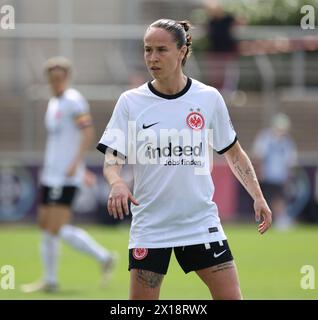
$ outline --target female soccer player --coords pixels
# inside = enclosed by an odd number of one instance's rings
[[[129,249],[129,266],[131,282],[130,291],[130,299],[158,299],[163,278],[167,271],[172,250],[185,273],[195,271],[208,287],[214,299],[242,299],[237,272],[229,246],[221,225],[216,204],[212,200],[214,188],[209,169],[204,170],[208,152],[205,141],[209,142],[217,152],[224,155],[233,172],[254,199],[255,216],[258,222],[262,217],[258,230],[262,234],[271,226],[271,212],[264,198],[250,160],[239,144],[224,101],[217,90],[185,75],[182,68],[185,64],[191,49],[191,36],[187,33],[190,27],[188,22],[161,19],[151,24],[144,35],[144,55],[145,63],[153,80],[137,88],[124,92],[119,99],[109,122],[97,148],[105,154],[104,174],[111,187],[108,203],[108,211],[116,218],[123,218],[124,213],[128,214],[128,199],[132,202],[132,210],[133,218],[130,232]],[[133,163],[134,181],[134,191],[130,192],[120,175],[120,170],[124,162]]]
[[[41,253],[44,269],[44,280],[37,283],[23,286],[22,291],[31,292],[40,290],[49,291],[55,291],[57,287],[58,242],[60,238],[73,247],[90,255],[101,263],[104,274],[110,271],[113,264],[113,256],[93,239],[83,230],[77,227],[69,225],[71,217],[71,205],[77,190],[84,180],[85,174],[84,156],[93,140],[94,132],[88,104],[82,95],[76,90],[68,87],[71,71],[71,64],[65,57],[54,57],[47,61],[45,69],[53,95],[49,102],[45,118],[45,123],[48,133],[43,170],[41,180],[41,201],[38,218],[40,226],[43,231],[43,236],[41,248]]]

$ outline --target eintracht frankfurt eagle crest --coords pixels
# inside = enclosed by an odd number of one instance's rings
[[[204,126],[204,119],[202,115],[199,111],[201,110],[199,109],[198,108],[196,112],[191,109],[190,108],[191,113],[187,116],[186,121],[189,127],[195,130],[201,130]]]

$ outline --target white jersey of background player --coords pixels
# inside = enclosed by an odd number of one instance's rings
[[[83,161],[81,161],[74,175],[69,177],[67,174],[68,169],[77,155],[79,145],[81,138],[81,126],[85,126],[87,119],[86,117],[89,112],[89,106],[83,96],[75,89],[70,88],[65,91],[61,97],[51,97],[48,104],[48,108],[45,117],[45,123],[47,131],[47,138],[41,183],[48,186],[57,187],[65,185],[73,185],[79,187],[82,183],[85,171],[85,166]]]

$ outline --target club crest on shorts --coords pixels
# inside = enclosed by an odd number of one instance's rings
[[[202,115],[199,111],[201,110],[198,107],[197,112],[192,109],[190,109],[191,113],[187,116],[186,121],[189,127],[195,130],[201,130],[204,126],[205,121]]]
[[[140,260],[144,259],[147,255],[148,253],[148,249],[144,248],[134,248],[133,251],[133,256],[136,260]]]

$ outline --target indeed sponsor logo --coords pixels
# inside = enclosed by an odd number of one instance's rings
[[[187,128],[179,129],[175,128],[154,130],[150,127],[157,125],[157,122],[144,124],[142,125],[147,129],[137,130],[137,126],[135,121],[128,121],[128,130],[125,132],[119,129],[106,129],[105,134],[107,133],[107,146],[109,151],[115,150],[126,157],[120,156],[121,165],[125,163],[143,165],[189,165],[194,166],[195,174],[200,175],[210,175],[213,161],[213,129],[194,130]]]
[[[188,145],[184,146],[177,145],[173,147],[171,141],[167,146],[160,148],[161,147],[153,148],[152,144],[147,144],[146,147],[146,156],[150,159],[154,159],[158,157],[170,157],[174,156],[179,157],[184,155],[185,156],[197,156],[197,157],[202,155],[203,145],[202,141],[198,146],[192,146]]]

